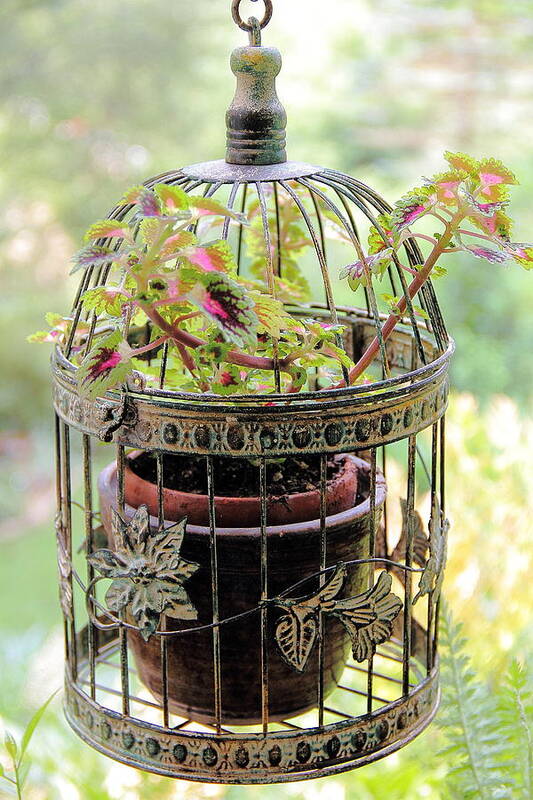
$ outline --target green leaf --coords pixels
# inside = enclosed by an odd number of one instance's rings
[[[119,289],[112,286],[100,286],[88,290],[81,296],[81,303],[85,309],[94,311],[98,314],[107,314],[114,317],[121,317],[124,305],[129,301],[125,294]]]
[[[20,760],[24,757],[26,751],[30,743],[32,737],[46,710],[51,702],[60,690],[58,688],[36,712],[25,729],[22,740],[21,745]]]
[[[104,219],[96,222],[90,226],[85,235],[84,239],[86,242],[103,238],[118,238],[133,241],[133,233],[128,225],[112,219]]]
[[[226,207],[212,198],[193,196],[188,197],[190,205],[196,212],[195,216],[199,216],[218,215],[230,218],[242,224],[247,224],[247,218],[242,214]]]
[[[120,385],[125,381],[126,377],[131,370],[131,356],[132,350],[124,339],[121,331],[117,330],[103,339],[99,339],[97,343],[81,363],[77,375],[79,387],[82,394],[93,398],[104,393],[109,389]]]
[[[171,214],[178,212],[187,211],[191,205],[191,200],[186,192],[179,187],[161,183],[154,186],[154,191],[161,202],[164,211]]]
[[[6,731],[4,741],[6,750],[14,762],[16,761],[18,753],[18,748],[15,739],[9,731]]]
[[[444,154],[444,158],[454,170],[464,171],[472,175],[478,171],[479,167],[479,162],[471,156],[460,152],[454,153],[447,151]]]

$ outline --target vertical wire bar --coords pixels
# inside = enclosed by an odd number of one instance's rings
[[[437,461],[438,439],[438,422],[432,425],[431,475],[431,520],[430,525],[435,523],[434,517],[437,510],[436,497],[437,499]],[[430,591],[427,598],[428,605],[427,612],[426,653],[427,674],[429,674],[433,666],[433,649],[432,645],[433,627],[433,592]]]
[[[239,226],[238,238],[237,251],[237,271],[240,275],[241,267],[242,254],[243,234],[243,225],[242,222]],[[241,205],[241,213],[244,214],[245,212],[248,187],[248,183],[244,183],[243,188],[242,198]]]
[[[300,211],[303,219],[311,237],[320,266],[325,295],[331,322],[334,325],[338,325],[338,318],[325,252],[322,248],[311,219],[301,200],[293,189],[288,185],[286,181],[279,181],[282,187],[290,195]],[[310,191],[316,192],[319,196],[326,197],[318,190],[309,186],[303,179],[297,182],[304,186]],[[347,368],[343,365],[342,370],[344,380],[348,385],[349,377]],[[337,344],[341,349],[345,350],[344,344],[340,335],[336,335]],[[330,204],[329,198],[325,197],[325,201]]]
[[[308,183],[306,179],[302,178],[298,182],[310,188],[317,196],[321,198],[324,202],[337,217],[345,229],[361,261],[364,261],[365,256],[360,242],[355,232],[350,226],[350,224],[339,209],[325,193],[315,185]],[[374,290],[371,282],[367,282],[370,284],[366,287],[372,313],[382,361],[388,378],[390,373],[380,317]],[[315,176],[313,177],[316,182],[331,186],[325,179]]]
[[[166,636],[160,636],[161,683],[161,690],[163,717],[163,725],[168,728],[169,724],[169,704],[168,681],[168,640]],[[158,522],[159,530],[163,528],[165,523],[164,500],[164,473],[163,454],[159,451],[156,456],[157,478],[158,510]],[[167,629],[165,613],[161,615],[160,630],[163,634]]]
[[[213,638],[213,651],[215,718],[217,734],[221,732],[222,718],[221,673],[220,634],[219,620],[220,622],[219,601],[218,570],[218,562],[216,528],[215,490],[214,485],[214,468],[212,456],[208,455],[206,459],[207,463],[207,476],[209,507],[210,547],[211,571],[212,608]]]
[[[65,548],[68,559],[72,564],[72,533],[71,478],[70,443],[70,430],[67,424],[63,422],[61,426],[62,430],[62,457],[61,461],[62,477],[62,483],[63,487],[62,492],[63,501],[62,512],[63,530],[65,537]],[[69,579],[70,590],[72,598],[71,606],[70,610],[71,614],[70,621],[70,645],[69,650],[72,675],[75,681],[77,678],[77,669],[78,665],[74,600],[72,574],[70,574]]]
[[[163,390],[165,381],[168,361],[168,341],[164,343],[163,348],[161,364],[159,379],[159,388]]]
[[[84,511],[85,533],[87,564],[87,580],[89,586],[94,577],[94,569],[88,559],[94,550],[93,530],[92,487],[91,460],[91,441],[89,435],[83,434],[82,439],[83,472],[84,480]],[[97,629],[89,618],[88,625],[88,652],[90,691],[91,697],[94,701],[96,694],[96,667]]]
[[[370,452],[370,520],[369,543],[369,552],[370,558],[375,559],[376,539],[376,486],[377,464],[377,453],[376,448],[372,448]],[[367,713],[372,713],[373,707],[373,655],[368,660],[367,687]],[[374,585],[374,561],[370,563],[369,585],[370,590]]]
[[[281,244],[281,233],[280,214],[278,190],[277,182],[273,181],[273,189],[275,205],[276,229],[276,241],[277,259],[277,263],[275,272],[278,277],[281,276],[282,255]]]
[[[409,691],[409,673],[411,650],[411,628],[412,606],[412,574],[409,568],[412,566],[413,556],[414,532],[413,522],[415,498],[416,441],[416,434],[408,438],[408,465],[407,488],[407,518],[408,516],[405,562],[406,567],[405,574],[404,617],[403,675],[403,695],[407,695]]]
[[[319,569],[321,573],[320,578],[320,587],[324,586],[326,581],[326,573],[325,573],[327,558],[327,537],[326,526],[327,504],[327,454],[321,454],[320,459],[320,562]],[[318,723],[321,728],[324,724],[324,687],[325,653],[326,619],[323,612],[320,608],[319,613],[318,667]]]
[[[232,187],[229,198],[227,204],[227,209],[233,210],[234,205],[237,194],[240,187],[240,182],[235,182]],[[231,220],[229,216],[226,216],[223,224],[222,239],[227,240],[229,236],[229,229]]]
[[[60,535],[58,531],[62,530],[63,512],[62,473],[62,457],[61,434],[61,420],[56,412],[54,416],[55,440],[55,468],[56,490],[56,529],[58,539]],[[63,613],[64,638],[65,656],[66,661],[70,664],[69,627],[66,615]],[[58,549],[62,544],[58,541],[57,545]],[[61,529],[59,526],[61,521]]]
[[[122,694],[122,714],[129,717],[130,711],[130,699],[129,676],[128,653],[128,629],[122,624],[119,631],[120,655],[121,684]],[[117,508],[120,515],[124,516],[125,503],[124,482],[125,456],[125,448],[121,445],[117,445]],[[122,611],[120,617],[122,622],[126,622],[126,612]]]
[[[262,710],[262,722],[263,734],[268,734],[269,716],[269,693],[268,670],[268,610],[266,602],[268,598],[268,554],[267,531],[267,486],[266,459],[261,457],[259,469],[260,495],[260,549],[261,571],[261,684]]]
[[[445,508],[445,414],[440,419],[440,455],[439,468],[440,490],[440,523],[444,524],[445,517],[446,513]],[[433,660],[435,660],[438,644],[440,605],[440,596],[436,605],[434,622],[435,630],[433,642]]]
[[[261,183],[257,181],[256,185],[260,206],[263,229],[266,251],[267,279],[269,291],[273,298],[276,298],[275,276],[274,272],[271,245],[271,238],[268,220],[268,212],[263,188]],[[281,379],[279,365],[278,344],[276,340],[272,337],[275,385],[277,393],[281,393]]]

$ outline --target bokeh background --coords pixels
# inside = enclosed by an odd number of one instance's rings
[[[44,312],[67,310],[73,291],[67,264],[89,222],[106,214],[125,188],[149,176],[184,164],[223,156],[224,113],[233,93],[233,78],[227,65],[230,49],[243,42],[243,34],[233,26],[226,0],[4,0],[0,12],[0,309],[0,420],[0,721],[16,732],[39,704],[60,684],[62,648],[55,578],[50,395],[47,348],[26,343],[25,336],[42,327]],[[289,157],[337,167],[369,182],[391,201],[441,166],[444,149],[501,157],[521,179],[515,193],[516,241],[532,241],[533,147],[533,2],[526,0],[504,3],[498,0],[276,0],[274,18],[263,38],[281,48],[285,62],[278,89],[289,113]],[[533,507],[528,481],[533,473],[533,282],[525,271],[453,255],[448,276],[436,286],[451,331],[457,341],[449,429],[449,497],[452,532],[446,591],[450,606],[463,623],[475,669],[490,683],[513,655],[526,659],[533,651],[530,623]],[[190,785],[141,774],[92,753],[66,729],[56,700],[34,741],[33,767],[26,795],[30,800],[173,798],[323,797],[329,800],[439,798],[449,764],[436,756],[442,736],[434,727],[397,756],[346,776],[281,788],[227,788]]]

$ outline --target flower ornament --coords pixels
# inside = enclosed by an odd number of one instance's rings
[[[147,507],[143,505],[138,508],[130,522],[125,522],[116,510],[112,511],[113,536],[117,550],[100,549],[88,556],[88,561],[103,577],[113,579],[105,596],[106,607],[117,614],[127,609],[133,616],[146,642],[156,631],[162,614],[176,619],[197,620],[197,614],[183,585],[199,568],[198,564],[184,560],[180,555],[187,520],[166,528],[162,526],[155,533],[150,527],[150,519]]]
[[[318,592],[305,598],[296,600],[276,598],[273,603],[289,612],[281,617],[277,624],[275,636],[283,658],[288,665],[302,673],[305,668],[318,634],[320,611],[338,618],[345,627],[351,639],[353,658],[359,662],[369,659],[376,651],[377,646],[388,640],[392,633],[392,624],[402,608],[402,601],[391,592],[392,578],[385,571],[380,574],[375,585],[365,593],[339,600],[335,599],[343,586],[346,576],[346,567],[340,563],[329,580]]]

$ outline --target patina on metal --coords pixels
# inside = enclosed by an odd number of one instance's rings
[[[280,164],[287,160],[285,131],[287,120],[286,112],[277,95],[275,81],[281,69],[282,61],[280,52],[276,48],[261,46],[261,29],[267,25],[272,15],[272,2],[265,0],[265,14],[261,22],[252,16],[246,24],[241,18],[239,10],[240,0],[234,0],[232,7],[234,22],[250,33],[250,45],[235,49],[231,56],[231,68],[237,79],[235,95],[226,115],[227,137],[226,162],[230,164],[255,166]]]
[[[354,360],[377,337],[380,379],[368,384],[325,390],[312,380],[306,392],[284,394],[274,358],[275,392],[224,397],[175,391],[168,380],[167,348],[161,354],[156,388],[146,388],[141,378],[94,400],[79,394],[75,347],[87,348],[107,319],[84,310],[80,299],[87,289],[107,283],[109,266],[87,268],[72,305],[70,334],[54,353],[52,364],[56,425],[57,539],[60,596],[66,642],[65,709],[70,726],[95,749],[127,764],[162,775],[211,783],[260,784],[323,777],[370,763],[406,745],[431,722],[439,703],[437,636],[439,599],[445,565],[448,524],[445,511],[445,416],[448,400],[448,371],[453,349],[430,281],[418,297],[426,318],[416,315],[399,264],[392,262],[383,278],[384,289],[406,298],[406,315],[386,342],[381,334],[384,320],[371,284],[364,292],[363,307],[342,305],[336,298],[336,253],[327,240],[327,226],[333,224],[358,259],[366,229],[391,208],[375,191],[356,178],[317,165],[285,161],[285,116],[273,86],[281,62],[278,52],[260,45],[261,31],[271,18],[272,4],[266,0],[263,19],[242,20],[239,0],[233,0],[232,11],[236,23],[250,35],[250,45],[234,52],[232,65],[237,77],[237,94],[228,113],[228,152],[226,160],[208,161],[156,176],[145,183],[148,189],[161,182],[221,200],[228,207],[245,213],[253,204],[264,243],[267,284],[274,293],[276,280],[284,276],[285,254],[273,245],[280,240],[280,204],[287,201],[313,246],[316,279],[312,303],[285,307],[296,318],[310,316],[344,326],[337,343]],[[267,467],[276,459],[312,455],[320,461],[319,514],[298,529],[312,551],[311,567],[302,575],[302,544],[294,547],[299,573],[274,587],[271,541],[288,538],[290,525],[270,525],[272,487]],[[224,641],[235,641],[243,620],[254,629],[257,641],[258,709],[246,731],[225,712]],[[255,527],[224,528],[218,521],[216,459],[245,459],[256,477],[261,511]],[[165,501],[165,459],[186,455],[205,465],[209,519],[204,527],[168,517]],[[207,721],[191,705],[174,703],[173,653],[178,645],[189,649],[197,632],[205,633],[204,672],[209,674],[212,702]],[[354,542],[355,507],[333,515],[328,507],[327,463],[331,456],[355,457],[364,468],[360,502],[366,526],[360,541]],[[156,509],[129,503],[126,469],[129,447],[156,454]],[[253,557],[257,578],[250,606],[225,615],[224,577],[229,571],[226,541],[237,541],[237,567],[244,570]],[[312,679],[313,708],[301,717],[287,712],[284,693],[272,678],[274,655],[295,680]],[[340,679],[328,676],[328,631],[333,623],[346,632],[346,663]],[[246,269],[247,226],[225,220],[221,236],[234,246],[239,271]],[[157,691],[140,678],[139,641],[158,653]],[[209,613],[202,618],[192,598],[194,581],[203,578]],[[182,554],[191,540],[204,535],[207,557],[202,561]],[[414,268],[423,258],[413,238],[403,244],[406,261]],[[388,454],[394,442],[396,491],[387,495]],[[339,555],[333,538],[344,528],[352,531],[347,554]],[[109,474],[110,503],[98,507],[95,491]],[[108,217],[119,221],[131,213],[131,207],[118,205]],[[202,676],[193,671],[183,676],[189,687]],[[82,489],[73,491],[73,473],[82,475]],[[111,463],[96,476],[107,449]],[[86,553],[82,570],[72,555]]]

